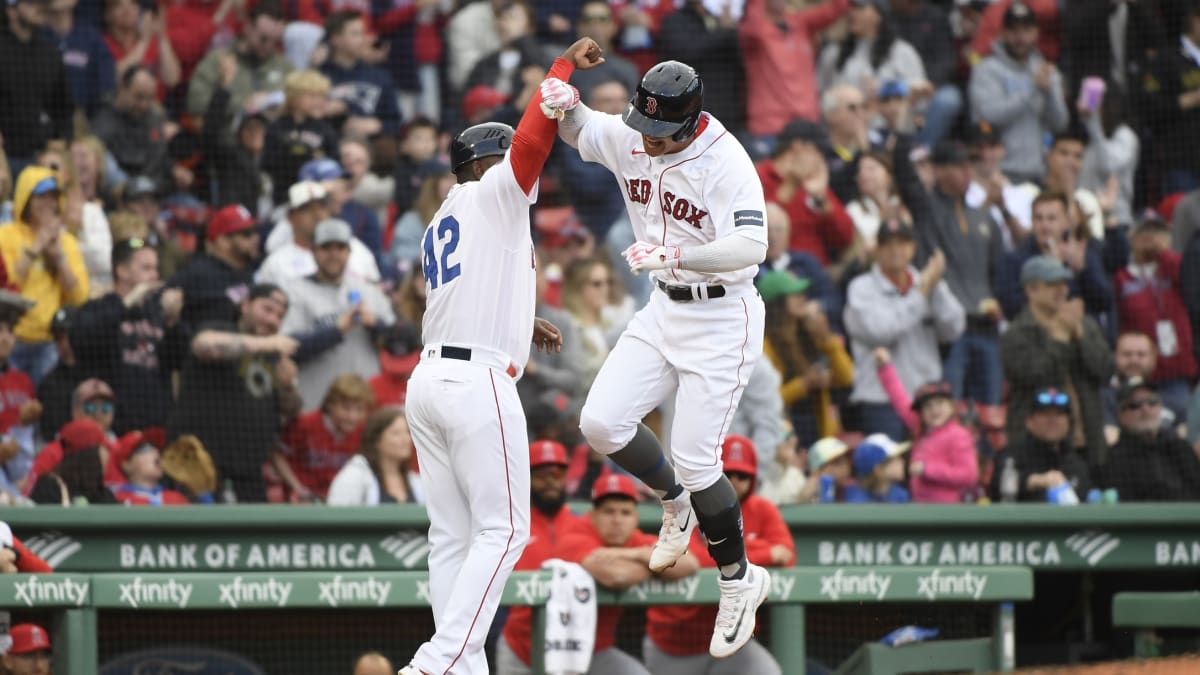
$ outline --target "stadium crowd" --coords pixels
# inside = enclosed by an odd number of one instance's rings
[[[774,502],[1174,501],[1200,499],[1200,396],[1196,396],[1200,279],[1200,2],[1185,0],[635,0],[291,0],[6,0],[0,40],[0,283],[0,501],[37,504],[265,502],[420,503],[419,464],[403,414],[406,380],[420,358],[425,226],[455,180],[447,165],[447,142],[463,126],[485,120],[514,121],[541,81],[553,55],[578,35],[596,39],[608,60],[571,80],[589,107],[619,115],[646,67],[662,59],[693,64],[705,81],[705,108],[736,133],[755,158],[768,203],[769,248],[757,282],[767,309],[766,345],[729,432],[755,466],[757,495]],[[655,289],[620,263],[619,252],[633,242],[622,186],[560,142],[546,170],[534,212],[539,314],[563,329],[562,353],[535,353],[519,385],[533,441],[562,448],[566,495],[586,500],[614,470],[581,442],[577,416],[589,386],[628,319]],[[670,405],[652,415],[653,428],[669,436]]]

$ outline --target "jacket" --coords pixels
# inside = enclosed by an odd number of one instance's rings
[[[711,633],[718,608],[714,605],[664,606],[657,605],[648,608],[646,614],[646,635],[660,650],[673,656],[707,655],[707,649],[695,636]],[[795,544],[791,533],[777,507],[761,496],[751,494],[741,501],[742,518],[747,561],[761,566],[776,567],[771,558],[771,549],[780,544],[790,550],[794,562]],[[703,535],[697,529],[689,543],[689,551],[696,557],[702,568],[714,568],[716,564],[709,554]]]
[[[14,193],[14,221],[0,227],[0,252],[11,281],[23,297],[33,301],[35,305],[18,322],[14,329],[17,339],[28,342],[47,342],[51,340],[50,323],[55,313],[63,306],[79,306],[89,297],[89,280],[78,242],[74,236],[64,228],[60,235],[60,244],[68,265],[77,280],[76,286],[68,290],[62,287],[57,276],[50,273],[40,259],[32,264],[25,279],[16,278],[17,265],[27,247],[32,246],[35,240],[35,231],[21,219],[35,185],[42,180],[55,174],[49,169],[32,165],[21,172]]]
[[[802,373],[785,372],[786,366],[776,347],[764,339],[763,353],[781,376],[786,378],[778,389],[785,409],[806,405],[816,418],[819,437],[835,436],[840,430],[839,421],[834,413],[832,393],[831,389],[848,387],[854,383],[854,364],[838,336],[832,335],[826,343],[817,347],[827,361],[830,374],[830,389],[822,389],[815,392],[808,390]],[[774,446],[763,450],[773,454]]]
[[[92,123],[93,130],[116,160],[122,171],[130,175],[145,175],[159,182],[168,175],[167,139],[165,133],[166,119],[161,112],[151,111],[140,117],[129,114],[110,103],[100,109]]]
[[[1089,242],[1083,269],[1076,273],[1074,279],[1069,282],[1071,297],[1083,297],[1088,315],[1095,317],[1103,316],[1111,311],[1113,300],[1112,282],[1105,270],[1100,251],[1101,245]],[[1033,235],[1027,237],[1012,251],[1005,255],[999,274],[995,282],[996,296],[1006,317],[1013,320],[1027,304],[1024,289],[1020,282],[1020,273],[1023,266],[1030,258],[1040,254],[1039,244]]]
[[[1077,452],[1061,443],[1053,444],[1027,436],[1021,442],[1009,444],[1003,453],[996,456],[996,467],[992,479],[992,493],[995,498],[1000,498],[1000,482],[1004,463],[1011,458],[1019,477],[1018,502],[1047,502],[1045,489],[1031,490],[1026,486],[1030,474],[1038,474],[1053,470],[1063,473],[1073,488],[1081,503],[1086,501],[1087,495],[1092,486],[1091,470],[1086,459]]]
[[[1061,75],[1055,74],[1047,91],[1036,87],[1034,76],[1045,59],[1036,51],[1023,63],[1014,60],[998,40],[993,47],[992,54],[974,67],[969,84],[970,103],[978,118],[993,125],[999,132],[1007,153],[1001,169],[1012,178],[1039,178],[1044,174],[1043,149],[1046,135],[1065,128],[1069,119],[1064,97]]]
[[[212,91],[209,104],[204,112],[202,136],[205,159],[216,181],[218,197],[216,203],[221,205],[240,204],[251,213],[256,213],[264,188],[258,157],[251,154],[238,142],[237,134],[231,131],[231,117],[228,111],[230,106],[231,92],[218,84]]]
[[[349,68],[345,68],[328,59],[320,70],[331,80],[330,99],[343,101],[347,107],[348,115],[378,118],[382,125],[382,134],[395,134],[399,129],[401,117],[396,90],[391,75],[382,68],[361,62]]]
[[[322,157],[338,158],[338,134],[329,123],[321,119],[307,119],[299,123],[291,116],[286,114],[270,124],[266,131],[261,162],[262,169],[271,177],[274,203],[281,204],[287,202],[289,187],[297,182],[300,169],[309,160]]]
[[[192,74],[187,93],[187,111],[193,118],[200,118],[204,115],[216,90],[221,87],[220,60],[225,53],[232,53],[237,57],[238,71],[229,89],[230,96],[227,102],[226,114],[232,117],[241,109],[251,95],[257,92],[282,92],[284,79],[294,69],[282,53],[273,55],[268,59],[261,61],[240,46],[211,50],[201,61]]]
[[[995,297],[995,283],[1004,262],[1003,239],[1000,226],[993,222],[987,210],[972,208],[963,201],[956,200],[935,188],[931,193],[932,218],[927,227],[931,242],[944,253],[946,260],[945,280],[968,315],[978,315],[982,300]]]
[[[823,197],[826,201],[826,209],[822,212],[817,210],[810,197],[801,185],[796,187],[790,200],[786,202],[780,201],[778,193],[784,181],[770,158],[757,163],[757,169],[766,200],[778,202],[787,211],[791,224],[791,236],[788,249],[810,253],[826,265],[843,250],[853,243],[855,232],[854,223],[845,210],[841,201],[831,188],[827,188]]]
[[[1169,249],[1161,251],[1149,279],[1140,274],[1135,277],[1133,263],[1117,271],[1114,282],[1118,303],[1120,325],[1123,331],[1139,331],[1150,337],[1155,343],[1158,358],[1156,368],[1151,378],[1155,382],[1181,378],[1193,380],[1197,373],[1197,365],[1193,350],[1193,332],[1181,291],[1180,267],[1182,256]],[[1162,331],[1157,328],[1163,322],[1169,323],[1174,334],[1173,345],[1166,342]]]
[[[1129,433],[1123,429],[1119,441],[1111,448],[1109,461],[1102,471],[1104,487],[1116,489],[1121,502],[1178,501],[1200,501],[1200,460],[1187,442],[1170,433],[1159,433],[1153,437]]]
[[[910,484],[913,503],[962,503],[964,492],[977,485],[979,468],[975,442],[969,431],[954,419],[935,429],[923,429],[919,414],[912,410],[909,394],[897,376],[894,364],[888,363],[878,369],[878,376],[889,397],[893,408],[904,422],[915,439],[909,464],[921,463],[923,469],[920,475],[913,475]]]
[[[766,0],[748,0],[739,30],[739,36],[746,75],[747,125],[750,133],[759,136],[773,136],[779,133],[788,122],[797,117],[815,121],[821,120],[815,72],[815,38],[844,14],[849,6],[849,0],[832,0],[800,9],[789,10],[782,25],[774,22],[766,11]]]
[[[1097,323],[1086,315],[1083,320],[1083,333],[1081,339],[1064,342],[1052,339],[1049,334],[1034,318],[1027,307],[1010,325],[1008,331],[1000,338],[1000,358],[1009,387],[1009,400],[1006,418],[1006,430],[1010,444],[1023,442],[1025,434],[1025,421],[1031,410],[1035,393],[1041,389],[1051,387],[1074,392],[1082,419],[1073,420],[1073,424],[1081,424],[1086,440],[1089,461],[1095,464],[1103,463],[1106,447],[1103,431],[1103,414],[1099,390],[1114,372],[1114,361],[1111,350]]]
[[[0,132],[4,139],[5,152],[10,159],[32,160],[50,139],[67,139],[71,138],[73,106],[62,55],[51,41],[36,33],[29,42],[22,42],[5,26],[0,26],[0,102]]]
[[[965,327],[965,312],[944,281],[938,283],[928,298],[917,289],[916,282],[920,273],[910,266],[911,285],[903,292],[884,276],[876,264],[869,271],[850,282],[844,319],[847,334],[851,339],[853,362],[864,364],[871,363],[873,349],[886,346],[891,352],[896,371],[906,390],[912,391],[921,385],[941,378],[941,360],[938,349],[939,343],[951,342],[961,335]],[[851,401],[871,403],[888,403],[889,399],[874,368],[858,368],[855,372]]]
[[[1190,139],[1196,128],[1200,128],[1200,108],[1182,109],[1178,101],[1180,95],[1200,89],[1200,64],[1186,51],[1181,43],[1177,42],[1163,47],[1146,73],[1142,77],[1141,88],[1147,107],[1149,124],[1156,138],[1167,139]],[[1167,170],[1200,170],[1200,161],[1193,145],[1187,142],[1164,142],[1161,147],[1163,168]]]

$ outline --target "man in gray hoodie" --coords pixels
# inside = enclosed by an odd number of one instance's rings
[[[1036,50],[1038,28],[1035,15],[1024,3],[1014,2],[1004,14],[1002,38],[994,45],[992,53],[975,67],[970,78],[969,91],[971,106],[979,120],[988,122],[999,130],[1007,154],[1001,169],[1015,183],[1040,180],[1044,172],[1042,160],[1045,136],[1065,128],[1069,120],[1059,71]]]

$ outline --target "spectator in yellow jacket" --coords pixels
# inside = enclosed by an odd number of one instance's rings
[[[24,297],[36,303],[14,327],[17,343],[10,360],[15,367],[27,373],[36,383],[55,366],[57,355],[50,328],[53,316],[62,306],[78,306],[88,298],[89,280],[77,239],[64,227],[60,184],[56,173],[48,168],[31,166],[20,172],[14,193],[13,221],[0,227],[0,252],[12,286]]]

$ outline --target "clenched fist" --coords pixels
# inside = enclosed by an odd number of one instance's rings
[[[561,120],[565,112],[573,109],[579,104],[579,94],[576,88],[556,78],[551,77],[543,81],[540,86],[542,100],[540,104],[541,109],[547,118]]]

